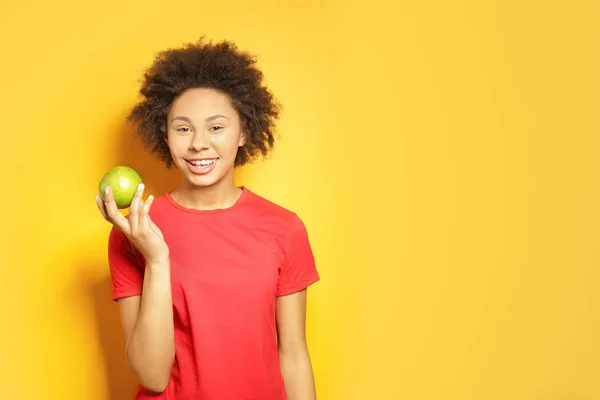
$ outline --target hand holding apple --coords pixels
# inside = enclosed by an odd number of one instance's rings
[[[142,199],[144,188],[140,175],[129,167],[115,167],[104,176],[100,183],[100,195],[96,196],[97,205],[104,218],[115,226],[119,228],[140,251],[148,263],[161,263],[169,258],[169,249],[160,230],[151,219],[149,215],[150,207],[154,198],[151,194],[146,201]],[[129,207],[129,216],[125,217],[118,209]]]
[[[114,199],[118,209],[123,209],[130,206],[138,187],[142,182],[140,175],[132,168],[125,166],[116,166],[106,173],[102,178],[99,184],[99,192],[104,201],[105,189],[108,185],[113,193]]]

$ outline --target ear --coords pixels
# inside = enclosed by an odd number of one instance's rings
[[[167,145],[169,145],[168,140],[168,127],[166,121],[162,128],[162,137],[164,141]]]
[[[240,137],[239,144],[238,142],[238,147],[241,147],[245,145],[246,143],[246,133],[243,131],[242,130]]]

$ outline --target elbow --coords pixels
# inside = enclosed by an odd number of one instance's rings
[[[153,393],[159,394],[164,392],[167,388],[169,384],[170,380],[170,371],[166,371],[160,372],[153,370],[139,371],[134,371],[138,377],[140,381],[141,386],[146,390]]]
[[[157,394],[161,394],[162,393],[167,389],[169,381],[168,379],[160,379],[162,380],[154,379],[149,379],[145,381],[143,380],[140,382],[142,387],[146,390],[153,393]]]
[[[135,374],[138,378],[141,386],[147,391],[158,394],[163,393],[167,388],[171,378],[172,366],[172,362],[167,363],[163,362],[158,365],[155,363],[130,363],[130,366]]]
[[[284,357],[294,359],[300,359],[309,357],[307,345],[305,341],[296,341],[298,342],[286,343],[280,343],[278,349],[280,357]]]

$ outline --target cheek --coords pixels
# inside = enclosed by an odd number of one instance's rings
[[[239,141],[239,137],[234,135],[223,135],[219,136],[215,136],[211,142],[212,146],[223,156],[227,155],[229,156],[233,156],[237,153]]]
[[[171,154],[176,156],[180,156],[186,153],[189,144],[184,138],[175,136],[170,136],[167,140],[167,145],[169,148]]]

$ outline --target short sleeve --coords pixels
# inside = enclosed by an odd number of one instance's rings
[[[108,243],[108,260],[111,277],[113,285],[112,296],[113,301],[121,298],[142,294],[143,272],[143,260],[138,252],[121,230],[114,226],[110,232]]]
[[[320,279],[316,267],[313,253],[305,225],[299,217],[294,214],[294,218],[290,226],[290,239],[287,251],[280,269],[279,280],[277,290],[277,295],[282,296],[294,293],[304,289]]]

